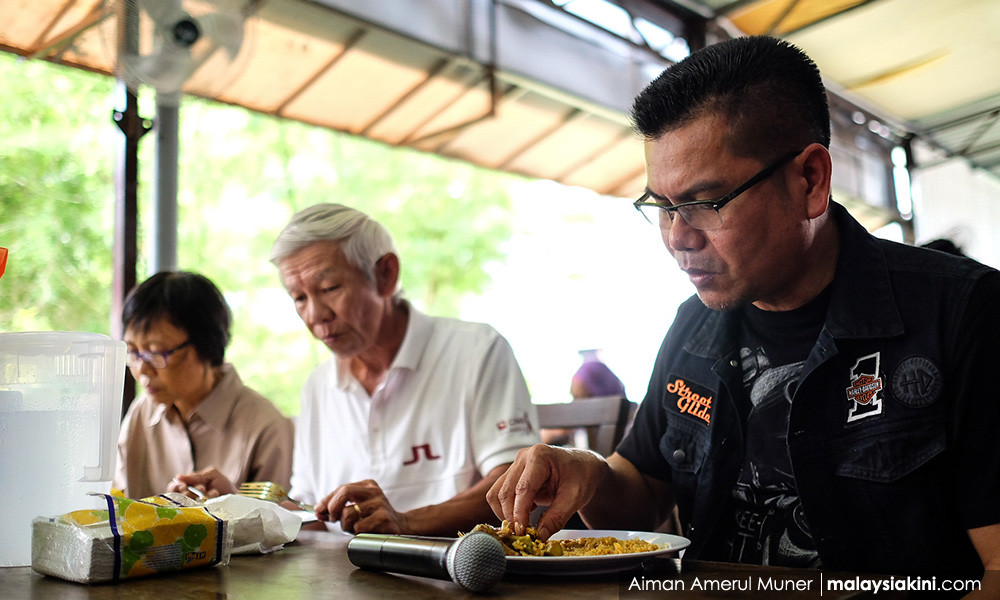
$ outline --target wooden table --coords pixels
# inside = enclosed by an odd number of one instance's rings
[[[228,566],[183,571],[168,575],[89,586],[37,574],[28,567],[0,568],[0,597],[23,600],[101,600],[110,599],[147,600],[338,599],[375,599],[399,598],[418,600],[447,597],[462,598],[515,598],[519,600],[571,598],[575,600],[618,598],[658,598],[666,595],[672,599],[695,598],[771,598],[794,600],[805,598],[843,599],[862,596],[859,592],[820,593],[816,583],[812,583],[809,590],[774,592],[760,587],[781,585],[776,580],[787,580],[800,587],[831,574],[818,571],[790,569],[778,569],[662,558],[647,561],[643,568],[627,573],[604,575],[542,576],[508,575],[484,596],[467,592],[453,582],[360,570],[348,560],[346,548],[350,536],[339,532],[301,531],[297,541],[272,554],[234,556]],[[724,585],[729,582],[729,591],[708,591],[705,587]],[[906,595],[879,593],[878,598],[900,598]],[[751,591],[740,590],[743,581],[750,581]],[[671,589],[669,593],[651,590],[650,586]],[[633,584],[649,582],[646,589],[636,589]]]

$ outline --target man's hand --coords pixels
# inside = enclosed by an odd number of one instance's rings
[[[514,462],[487,492],[487,501],[495,514],[513,525],[516,534],[522,535],[529,522],[529,515],[537,505],[548,505],[547,509],[539,519],[537,527],[539,538],[544,541],[553,533],[561,529],[572,515],[591,501],[595,492],[609,471],[608,463],[597,454],[587,450],[560,448],[540,444],[520,450]]]
[[[195,497],[187,488],[195,488],[199,490],[208,498],[214,498],[222,495],[238,493],[236,486],[224,475],[214,467],[209,467],[202,470],[188,474],[180,474],[175,477],[175,481],[169,485],[167,491],[182,493]]]
[[[405,513],[399,513],[393,508],[376,482],[371,479],[361,482],[342,485],[322,499],[315,507],[317,517],[322,521],[340,521],[343,531],[357,533],[384,533],[401,534],[410,533]]]

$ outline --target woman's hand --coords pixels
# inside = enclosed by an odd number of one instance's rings
[[[198,497],[188,488],[193,488],[202,492],[205,498],[213,498],[227,494],[234,494],[238,492],[235,485],[215,467],[209,467],[193,473],[176,475],[173,482],[169,485],[167,491],[183,493],[192,497]]]

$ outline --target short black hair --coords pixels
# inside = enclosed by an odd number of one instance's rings
[[[733,130],[731,150],[738,155],[753,156],[766,160],[817,142],[830,148],[830,116],[827,96],[818,67],[802,50],[785,41],[767,36],[749,36],[736,38],[711,45],[694,53],[664,71],[636,96],[630,113],[634,129],[647,140],[652,140],[707,114],[719,114],[728,118]]]
[[[205,276],[187,271],[162,271],[152,276],[133,289],[124,300],[122,321],[124,330],[133,329],[146,332],[154,322],[162,318],[187,333],[191,342],[200,357],[210,362],[212,366],[220,366],[224,363],[225,350],[230,340],[231,310],[220,290]]]

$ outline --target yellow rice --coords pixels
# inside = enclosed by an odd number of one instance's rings
[[[659,550],[659,545],[639,539],[622,540],[612,537],[582,537],[573,539],[559,540],[564,552],[564,556],[593,556],[623,554]]]

